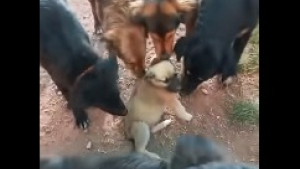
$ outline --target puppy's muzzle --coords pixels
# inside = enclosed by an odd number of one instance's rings
[[[167,87],[167,90],[171,92],[179,92],[181,89],[181,82],[180,80],[177,76],[171,79],[170,80]]]

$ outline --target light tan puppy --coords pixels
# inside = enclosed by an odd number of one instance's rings
[[[169,60],[163,60],[149,67],[145,75],[138,83],[130,99],[127,107],[128,109],[128,114],[125,118],[125,133],[128,139],[134,139],[135,151],[146,154],[154,158],[160,158],[157,154],[147,151],[146,148],[150,138],[150,128],[152,133],[154,133],[164,128],[170,124],[171,120],[165,120],[161,122],[160,121],[166,106],[171,107],[174,111],[176,116],[183,120],[188,121],[192,120],[192,115],[187,112],[178,99],[178,93],[180,89],[180,81],[178,75],[176,74],[175,67]]]

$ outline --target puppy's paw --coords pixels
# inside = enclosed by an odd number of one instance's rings
[[[82,113],[79,117],[76,117],[76,125],[80,128],[84,130],[88,128],[89,126],[89,121],[86,113]]]
[[[150,152],[146,150],[144,152],[142,152],[151,158],[157,159],[160,160],[161,159],[160,156],[155,153]]]
[[[223,85],[228,86],[233,83],[233,77],[231,76],[229,77],[221,83],[223,83]]]
[[[186,113],[184,119],[186,121],[191,121],[193,117],[194,116],[188,113]]]

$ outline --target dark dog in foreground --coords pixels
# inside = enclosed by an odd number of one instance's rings
[[[259,14],[259,0],[203,0],[199,5],[195,31],[188,36],[180,38],[175,45],[174,49],[178,62],[183,56],[183,77],[181,94],[190,94],[196,89],[198,85],[218,74],[222,75],[221,82],[227,85],[232,82],[232,77],[237,74],[237,66],[244,49],[252,33],[258,22]]]
[[[60,157],[44,158],[40,159],[40,169],[259,169],[256,167],[237,163],[233,164],[224,162],[223,155],[220,150],[219,152],[218,146],[210,140],[200,136],[190,136],[186,135],[180,137],[177,142],[175,149],[174,155],[169,162],[162,160],[155,159],[139,153],[133,153],[117,157],[104,157],[96,156],[78,157],[80,156],[72,157]]]
[[[117,83],[118,75],[118,66],[115,53],[110,53],[109,59],[103,59],[99,58],[92,48],[87,34],[79,22],[75,17],[64,0],[40,0],[40,63],[46,70],[65,98],[68,102],[68,107],[72,108],[74,116],[76,120],[76,125],[85,128],[88,126],[88,117],[86,112],[89,108],[96,107],[108,112],[113,115],[124,116],[127,112],[124,104],[120,97],[120,95]]]

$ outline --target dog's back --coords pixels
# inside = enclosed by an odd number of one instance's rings
[[[165,162],[154,160],[142,154],[134,153],[130,153],[132,154],[117,156],[119,157],[106,157],[96,156],[92,155],[84,157],[77,156],[69,157],[60,157],[44,158],[40,159],[40,169],[134,169],[132,168],[139,169],[167,169],[166,165],[167,165]]]
[[[40,63],[48,72],[54,79],[61,79],[59,80],[67,79],[65,83],[69,83],[74,81],[77,75],[79,74],[90,65],[94,63],[97,59],[97,55],[90,49],[90,44],[88,35],[78,20],[75,16],[71,11],[66,1],[62,0],[40,0]],[[65,78],[57,78],[59,76]]]
[[[225,40],[233,41],[236,37],[237,33],[245,29],[253,30],[258,22],[259,8],[259,0],[225,0],[227,1],[219,0],[203,0],[199,8],[197,21],[196,26],[196,30],[201,32],[199,32],[200,38],[221,38]]]

